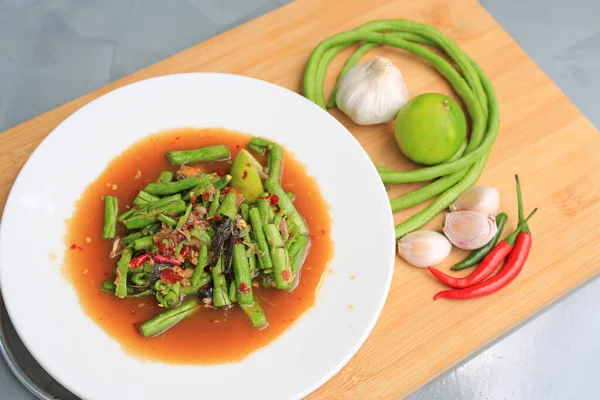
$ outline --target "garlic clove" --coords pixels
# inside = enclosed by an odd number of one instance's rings
[[[477,211],[454,211],[456,212],[447,213],[443,227],[443,230],[447,238],[457,247],[466,250],[474,250],[483,246],[493,239],[497,232],[497,228],[494,217],[488,215]]]
[[[353,67],[343,75],[339,83],[336,98],[337,107],[351,118],[354,122],[360,125],[372,125],[392,121],[396,116],[399,110],[408,101],[408,91],[401,72],[391,61],[383,57],[376,57],[376,59],[359,64]]]
[[[446,237],[438,232],[426,230],[415,231],[406,235],[399,240],[397,244],[397,251],[398,255],[410,264],[417,267],[424,268],[431,266],[437,265],[444,261],[450,254],[452,246]]]
[[[450,211],[458,211],[465,210],[481,212],[485,214],[494,216],[498,213],[500,202],[500,197],[498,189],[494,187],[484,186],[475,186],[462,193],[458,198],[450,207]]]

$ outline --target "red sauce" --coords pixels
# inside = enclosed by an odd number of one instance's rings
[[[105,171],[84,191],[68,224],[67,246],[85,251],[67,251],[65,258],[65,274],[74,287],[84,310],[99,326],[120,343],[125,351],[137,357],[164,362],[184,364],[208,364],[239,361],[252,352],[274,340],[315,303],[315,296],[327,265],[333,254],[333,246],[329,233],[331,223],[327,206],[314,179],[307,175],[305,167],[286,150],[282,181],[283,189],[295,193],[294,204],[308,223],[312,244],[302,270],[300,282],[293,292],[253,287],[253,292],[262,306],[270,325],[261,331],[252,328],[246,315],[237,307],[227,311],[204,308],[158,337],[146,339],[140,336],[138,325],[164,310],[158,307],[154,296],[120,299],[99,289],[104,280],[113,279],[116,261],[109,258],[112,242],[101,239],[104,208],[102,195],[118,196],[121,214],[131,204],[138,191],[148,183],[156,180],[161,171],[177,169],[167,163],[165,153],[170,150],[185,150],[217,144],[227,144],[233,157],[246,145],[252,136],[222,129],[199,129],[187,128],[163,132],[147,137],[133,145],[111,161]],[[209,172],[230,170],[230,165],[224,162],[197,165]]]

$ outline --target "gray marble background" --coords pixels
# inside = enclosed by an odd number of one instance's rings
[[[0,0],[0,132],[122,77],[289,2],[283,0]],[[574,292],[463,364],[433,381],[413,394],[409,399],[575,399],[600,399],[597,374],[600,368],[600,281],[596,280]],[[600,0],[479,0],[486,8],[596,126],[600,126],[599,92],[600,88]],[[41,370],[12,332],[12,340],[25,366],[50,392],[63,399],[74,398]],[[0,361],[0,399],[20,400],[34,398],[15,379],[4,362]]]

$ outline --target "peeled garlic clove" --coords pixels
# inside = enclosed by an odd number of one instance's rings
[[[397,246],[397,254],[410,264],[417,267],[424,268],[431,266],[437,265],[444,261],[450,253],[452,246],[446,237],[438,232],[426,230],[421,230],[407,234],[398,241]]]
[[[494,217],[477,211],[457,211],[446,214],[443,230],[447,238],[457,247],[466,250],[472,250],[477,249],[485,245],[494,237],[497,232],[497,228]]]
[[[359,64],[353,67],[343,75],[339,83],[336,98],[337,107],[347,115],[356,123],[360,125],[372,125],[392,121],[396,116],[399,110],[408,100],[408,91],[402,75],[399,69],[395,67],[391,61],[382,57],[376,57],[376,59]]]
[[[481,212],[485,214],[494,216],[497,215],[500,203],[500,197],[498,189],[494,187],[484,186],[475,186],[463,192],[455,202],[450,207],[450,211],[456,211],[465,210]]]

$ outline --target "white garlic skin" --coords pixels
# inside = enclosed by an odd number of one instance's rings
[[[410,264],[417,267],[424,268],[437,265],[443,262],[449,255],[453,246],[445,236],[438,232],[426,230],[415,231],[406,235],[399,240],[397,244],[397,254]]]
[[[477,211],[457,211],[446,214],[443,230],[446,236],[456,247],[466,250],[474,250],[483,246],[493,239],[497,232],[496,222],[494,217]]]
[[[337,107],[352,119],[357,125],[370,125],[389,122],[395,118],[400,108],[408,101],[408,90],[401,72],[387,59],[380,56],[375,59],[359,64],[353,67],[343,75],[338,86],[336,97]]]
[[[494,187],[484,186],[475,186],[462,193],[459,197],[450,207],[450,211],[459,211],[464,210],[481,212],[488,215],[496,216],[498,212],[500,204],[500,195],[498,189]]]

